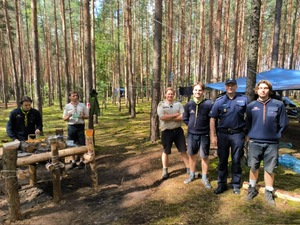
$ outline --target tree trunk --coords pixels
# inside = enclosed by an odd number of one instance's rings
[[[239,35],[239,29],[240,5],[241,0],[236,0],[235,9],[235,20],[234,43],[233,61],[232,73],[231,77],[234,78],[236,78],[237,71],[238,65],[238,56],[239,51],[238,47]]]
[[[5,19],[7,36],[8,38],[8,43],[10,51],[10,55],[12,66],[12,70],[14,81],[14,87],[16,104],[18,105],[20,100],[20,92],[16,66],[15,60],[15,56],[13,47],[11,30],[10,21],[8,14],[7,7],[7,1],[5,0],[3,0],[3,6]]]
[[[56,0],[53,0],[54,15],[55,31],[55,47],[56,63],[55,61],[56,66],[56,70],[57,86],[57,90],[58,96],[57,96],[59,100],[59,104],[61,111],[63,108],[62,99],[61,82],[60,65],[60,48],[58,38],[58,32],[56,7]]]
[[[162,44],[162,0],[155,0],[154,30],[153,57],[153,74],[152,97],[151,107],[150,130],[150,140],[153,142],[159,139],[159,119],[157,113],[157,107],[160,100],[160,93],[161,71],[161,60],[162,48],[161,50]]]
[[[281,66],[282,68],[286,68],[286,61],[287,55],[289,51],[290,41],[291,22],[291,0],[289,0],[289,3],[286,2],[285,4],[284,21],[283,21],[286,25],[284,26],[283,39],[282,37],[283,41],[279,40],[279,46],[282,48],[281,55],[279,50],[279,53],[278,62],[282,61],[281,62]]]
[[[224,3],[224,21],[223,44],[223,48],[222,65],[222,69],[221,73],[222,77],[221,76],[221,81],[224,81],[226,76],[227,76],[228,72],[229,51],[229,25],[230,7],[230,0],[225,0]]]
[[[222,15],[222,10],[223,0],[218,0],[217,14],[214,29],[215,27],[214,32],[215,35],[214,40],[214,49],[213,54],[214,58],[213,63],[213,70],[212,68],[213,74],[213,79],[215,80],[219,80],[219,64],[220,48],[221,40],[220,42],[221,33]]]
[[[37,21],[37,4],[36,0],[31,0],[32,20],[32,28],[33,48],[33,71],[34,83],[34,87],[35,99],[38,111],[40,112],[41,116],[43,115],[42,100],[41,92],[40,73],[40,65],[39,46],[39,39]]]
[[[150,90],[153,90],[150,87],[149,79],[150,73],[150,44],[148,40],[146,43],[146,49],[145,53],[146,57],[146,77],[146,98],[148,102],[150,99]],[[147,29],[146,32],[146,39],[149,40],[150,34],[148,26],[149,26],[149,19],[147,16],[146,21],[147,19],[146,24]]]
[[[16,33],[18,44],[18,48],[17,46],[18,52],[18,65],[19,69],[18,74],[19,74],[18,79],[18,81],[20,85],[20,96],[24,96],[23,76],[23,63],[22,58],[23,60],[22,53],[22,46],[21,36],[20,25],[20,21],[19,14],[21,14],[19,8],[20,1],[16,0],[14,0],[15,5],[16,23]]]
[[[44,37],[45,54],[45,58],[47,59],[45,62],[45,69],[46,73],[44,77],[46,78],[48,85],[48,106],[52,106],[53,104],[53,98],[52,100],[53,92],[53,84],[52,65],[52,55],[51,50],[52,44],[51,46],[52,41],[51,38],[51,34],[49,31],[49,24],[46,11],[46,1],[44,0],[44,11],[43,9],[44,15],[43,13],[45,20],[44,18],[45,23],[43,31]]]
[[[2,68],[2,70],[0,72],[0,76],[2,80],[3,81],[1,85],[2,87],[3,92],[2,93],[5,106],[5,109],[9,108],[8,107],[9,96],[8,83],[8,73],[6,73],[7,69],[6,65],[7,65],[6,61],[5,54],[3,54],[3,49],[4,48],[0,47],[0,61]],[[1,32],[0,35],[0,43],[3,43],[3,36]]]
[[[290,53],[291,51],[289,62],[289,69],[295,69],[294,58],[295,56],[299,53],[295,52],[294,50],[295,46],[296,30],[297,24],[296,26],[298,10],[299,6],[299,0],[296,0],[295,10],[294,14],[292,27],[291,40],[291,44]],[[296,53],[296,55],[294,54]]]
[[[203,0],[201,1],[200,10],[200,26],[199,33],[200,37],[199,42],[199,63],[198,68],[199,66],[198,73],[198,81],[202,81],[201,80],[204,82],[211,83],[211,80],[207,79],[206,81],[204,75],[205,73],[205,55],[206,51],[205,38],[205,18],[204,14],[205,0]]]
[[[213,38],[213,34],[214,30],[213,28],[214,22],[213,24],[214,18],[214,14],[213,10],[214,6],[214,2],[212,1],[210,1],[210,7],[209,30],[209,48],[207,54],[207,80],[209,83],[212,82],[217,82],[217,80],[213,80],[212,74],[213,58]]]
[[[29,19],[28,12],[30,10],[25,10],[25,18],[24,18],[26,26],[26,41],[27,51],[28,65],[25,67],[27,68],[26,71],[27,76],[24,76],[24,78],[23,82],[25,83],[29,83],[30,87],[29,90],[29,94],[27,89],[24,94],[29,95],[32,97],[33,95],[32,86],[33,88],[32,82],[33,78],[32,65],[32,60],[33,62],[32,55],[32,51],[31,53],[32,47],[30,41],[31,40],[30,37],[31,35],[29,29],[29,23],[30,17]],[[24,6],[27,7],[27,2],[28,1],[24,0]]]
[[[297,26],[296,31],[296,41],[293,47],[293,52],[292,54],[294,55],[292,64],[293,62],[292,68],[296,68],[296,64],[298,60],[298,59],[297,55],[298,56],[300,41],[300,17],[298,17],[297,22],[298,26],[296,25],[294,26]],[[296,0],[296,5],[298,10],[299,4],[299,0]],[[295,19],[296,21],[296,18]]]
[[[186,87],[191,86],[191,65],[192,59],[191,61],[192,41],[192,30],[194,30],[193,27],[192,29],[188,29],[188,33],[187,37],[188,37],[187,43],[187,47],[186,70]],[[190,0],[189,5],[190,10],[191,12],[193,8],[192,1]],[[192,26],[192,17],[190,17],[189,26]]]
[[[86,83],[86,95],[88,103],[89,101],[89,97],[91,90],[92,92],[93,86],[92,88],[93,82],[92,66],[91,47],[91,30],[90,11],[90,3],[89,5],[90,0],[84,0],[84,23],[85,43],[85,65]],[[93,121],[93,115],[90,115],[88,125],[89,130],[94,128]]]
[[[121,86],[120,87],[121,77],[121,64],[120,47],[120,32],[117,32],[117,36],[118,40],[117,45],[118,50],[117,55],[117,66],[118,70],[117,75],[117,91],[118,89],[117,95],[118,107],[118,111],[121,112],[121,94],[120,90]],[[118,7],[117,18],[117,22],[118,30],[120,30],[120,0],[118,0]]]
[[[131,19],[131,0],[126,0],[127,5],[126,8],[126,26],[127,54],[127,66],[128,82],[128,86],[129,104],[129,111],[131,118],[135,118],[136,117],[135,100],[135,83],[133,78],[132,65],[132,38]]]
[[[70,77],[72,82],[69,83],[71,83],[70,86],[74,90],[75,90],[77,82],[76,79],[77,75],[75,67],[76,62],[75,59],[75,49],[74,38],[72,22],[72,15],[71,4],[71,0],[68,1],[69,11],[69,26],[70,44],[70,51],[69,49],[70,57],[70,61],[69,65],[70,71],[69,69]]]
[[[173,78],[172,73],[172,50],[173,46],[172,43],[173,33],[173,1],[168,1],[168,18],[167,37],[167,58],[166,62],[167,62],[166,68],[167,86],[167,87],[171,87]]]
[[[258,48],[258,52],[257,67],[257,71],[258,73],[261,72],[261,67],[262,67],[261,63],[262,53],[262,40],[263,36],[264,20],[264,15],[266,7],[266,4],[267,0],[263,0],[261,8],[260,22],[259,29],[260,29],[259,33]]]
[[[92,55],[91,53],[92,63],[92,70],[93,84],[92,86],[95,91],[97,86],[96,81],[96,62],[95,39],[95,0],[92,0],[91,15],[91,47]]]
[[[65,81],[65,102],[68,102],[68,95],[71,89],[70,81],[69,68],[69,60],[68,49],[67,32],[66,27],[65,8],[65,2],[64,0],[60,0],[60,10],[61,14],[62,30],[63,39],[64,47],[65,58],[64,63]]]
[[[256,74],[255,72],[257,67],[258,49],[259,29],[260,18],[260,14],[261,0],[252,0],[252,13],[250,29],[249,47],[248,64],[246,88],[246,94],[251,102],[252,101],[254,100],[254,94],[253,90],[255,86],[256,80]]]
[[[185,68],[185,38],[186,32],[185,15],[186,8],[185,5],[185,1],[187,0],[182,0],[181,3],[181,21],[180,28],[181,32],[180,39],[180,75],[179,80],[180,80],[179,84],[180,86],[184,86]]]
[[[276,7],[274,25],[274,29],[272,54],[271,67],[274,68],[278,67],[278,59],[279,45],[279,41],[281,25],[281,16],[282,0],[276,0]]]

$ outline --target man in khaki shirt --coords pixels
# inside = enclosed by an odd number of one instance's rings
[[[181,127],[182,120],[182,116],[184,109],[181,103],[174,100],[174,96],[175,92],[172,88],[167,88],[165,92],[165,100],[160,102],[157,109],[158,115],[160,120],[161,138],[163,147],[162,158],[163,171],[162,175],[162,179],[166,179],[169,177],[168,170],[168,155],[171,154],[171,149],[174,141],[175,145],[180,153],[189,174],[189,160],[188,158],[185,138],[183,130]]]

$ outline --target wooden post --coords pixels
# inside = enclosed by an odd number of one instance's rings
[[[49,139],[51,146],[52,164],[53,166],[54,164],[54,169],[52,170],[53,186],[53,201],[57,203],[60,202],[62,194],[61,189],[60,169],[60,168],[55,165],[60,163],[57,145],[57,138],[51,138]]]
[[[18,191],[18,182],[16,170],[17,153],[17,149],[20,144],[19,140],[14,142],[10,142],[10,143],[3,144],[3,171],[2,171],[5,183],[5,192],[10,214],[10,219],[13,223],[17,220],[21,220],[20,199],[20,197]]]
[[[94,130],[92,129],[87,129],[86,132],[86,143],[88,150],[87,156],[92,156],[92,158],[90,162],[91,174],[90,173],[91,178],[92,186],[94,189],[96,191],[98,187],[98,177],[96,165],[95,160],[95,154],[94,147],[93,134]]]
[[[36,186],[37,182],[36,171],[36,164],[33,164],[29,165],[29,179],[30,177],[29,184],[31,186]]]

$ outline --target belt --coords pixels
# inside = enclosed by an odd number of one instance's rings
[[[83,126],[85,124],[67,124],[70,126],[76,126],[74,127],[79,126]]]
[[[182,127],[177,127],[179,128],[170,129],[166,129],[163,131],[174,131],[180,129]]]
[[[235,134],[243,132],[244,129],[242,128],[235,129],[227,128],[219,128],[218,131],[223,133],[230,134]]]

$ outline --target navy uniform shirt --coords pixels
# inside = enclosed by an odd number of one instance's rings
[[[203,101],[198,104],[196,104],[194,100],[189,101],[185,106],[184,108],[183,121],[188,127],[188,132],[194,134],[202,135],[207,134],[205,135],[209,134],[209,119],[210,119],[209,115],[212,105],[212,101],[208,99],[203,99]]]
[[[41,132],[43,127],[41,115],[38,110],[32,108],[28,111],[27,118],[27,126],[25,123],[25,116],[23,112],[22,112],[20,108],[17,108],[12,111],[9,116],[9,121],[7,122],[6,131],[8,136],[14,140],[17,139],[20,141],[24,141],[28,139],[28,135],[31,134],[35,134],[35,129],[39,129]]]
[[[240,94],[236,94],[233,99],[230,99],[226,94],[222,96],[218,98],[217,98],[210,112],[209,116],[218,120],[218,124],[217,128],[234,129],[240,129],[245,127],[245,115],[246,109],[248,102],[248,98],[244,95]]]
[[[278,143],[282,135],[283,131],[287,128],[288,124],[288,117],[284,105],[281,101],[274,99],[270,99],[265,102],[261,102],[258,100],[252,102],[248,105],[246,115],[247,113],[247,127],[249,131],[248,135],[251,140],[259,142],[268,143]]]

